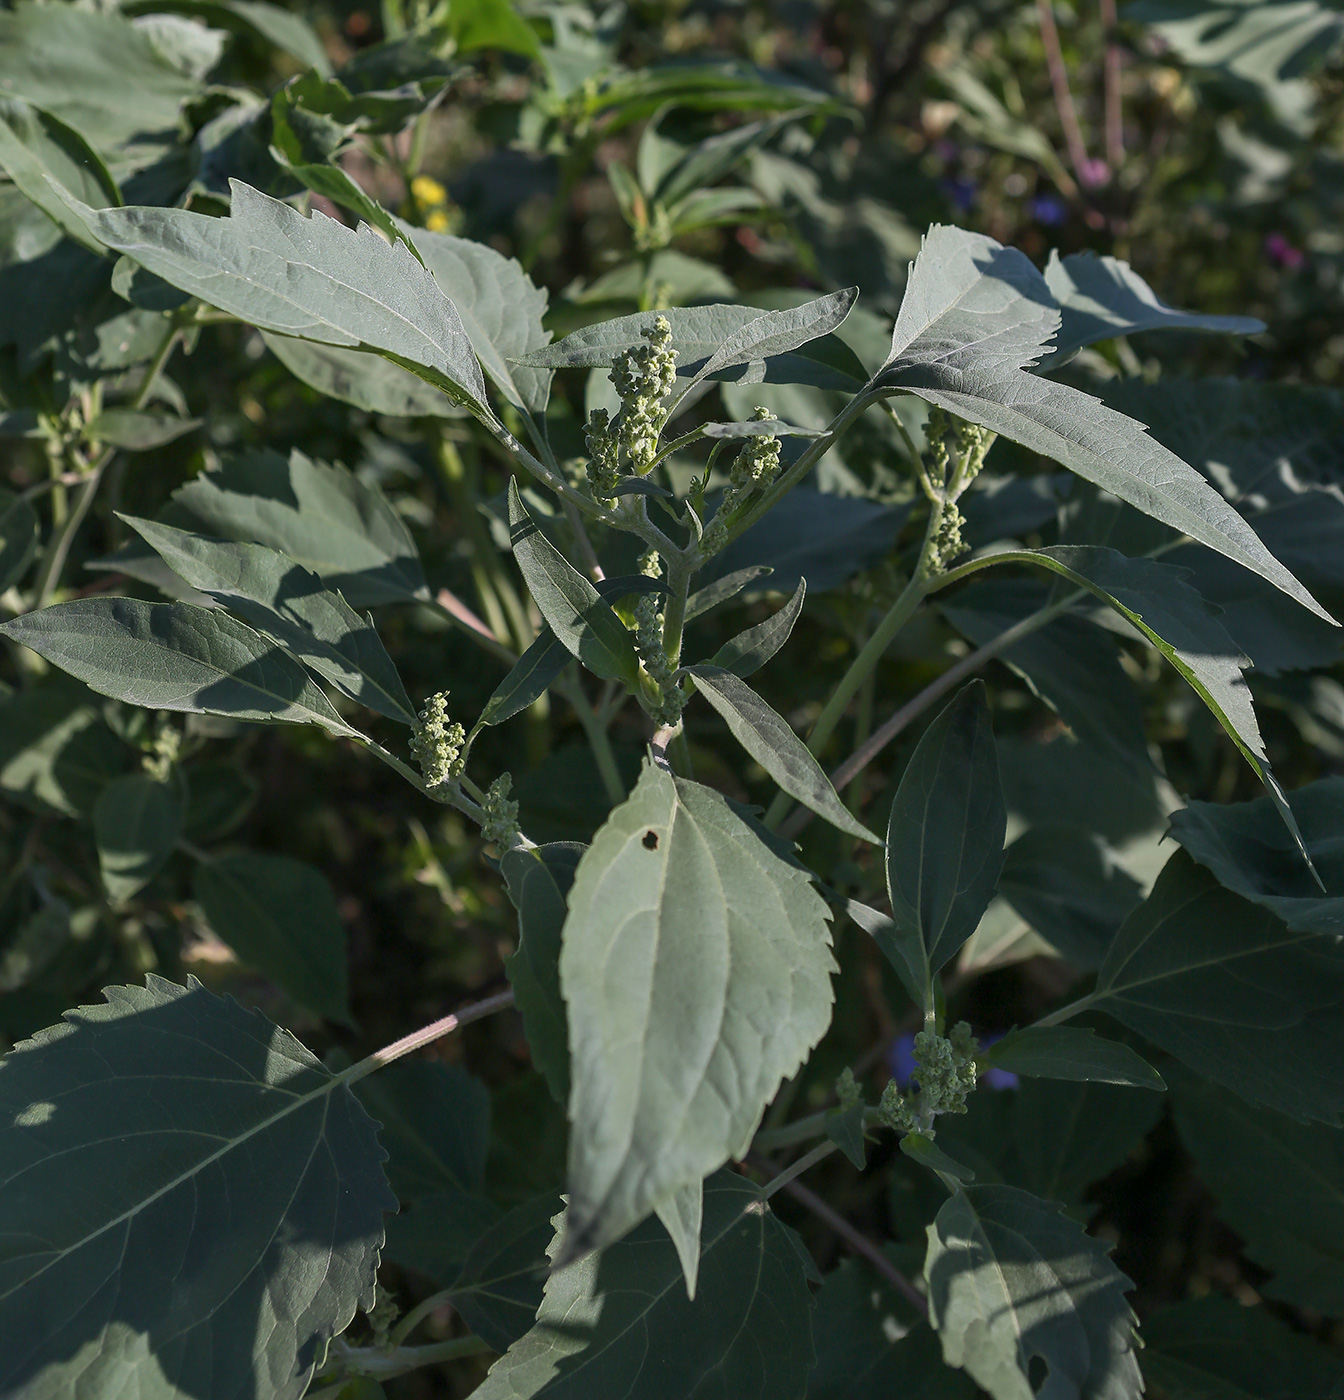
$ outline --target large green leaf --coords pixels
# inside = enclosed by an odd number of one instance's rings
[[[1303,1119],[1339,1124],[1344,1105],[1344,1079],[1336,1072],[1344,1052],[1344,963],[1336,936],[1290,931],[1274,914],[1226,889],[1180,850],[1166,864],[1149,897],[1123,924],[1102,965],[1093,1000],[1102,1009],[1197,1071],[1250,1100]]]
[[[911,393],[1053,459],[1144,512],[1251,569],[1313,611],[1332,621],[1308,591],[1273,557],[1242,518],[1197,471],[1147,436],[1144,427],[1080,391],[1027,372],[1059,326],[1059,312],[1045,280],[1022,253],[980,235],[935,225],[914,266],[894,331],[890,357],[873,383],[879,388]]]
[[[0,787],[8,797],[29,806],[66,815],[89,814],[103,788],[126,769],[129,755],[125,744],[111,731],[100,712],[99,699],[83,686],[57,670],[37,684],[0,698]]]
[[[286,1031],[191,982],[186,989],[151,976],[146,987],[108,987],[106,1005],[78,1007],[0,1062],[0,1255],[0,1392],[38,1400],[129,1391],[147,1400],[246,1394],[256,1400],[299,1400],[332,1337],[372,1304],[383,1211],[393,1208],[373,1125],[346,1086]]]
[[[1344,1315],[1344,1133],[1326,1125],[1299,1123],[1247,1102],[1217,1086],[1182,1075],[1174,1083],[1174,1116],[1182,1140],[1194,1158],[1201,1178],[1217,1199],[1219,1216],[1241,1236],[1246,1254],[1273,1276],[1257,1292],[1332,1316]]]
[[[1036,1026],[1015,1029],[984,1052],[983,1065],[1030,1077],[1099,1082],[1162,1090],[1166,1085],[1160,1075],[1126,1044],[1097,1037],[1091,1029],[1062,1026]]]
[[[637,681],[638,669],[633,637],[592,583],[575,569],[537,527],[522,503],[515,480],[510,481],[508,498],[510,535],[514,556],[535,602],[557,638],[593,673],[604,678],[622,680],[633,686]]]
[[[983,683],[975,682],[964,688],[925,731],[903,774],[892,808],[887,836],[887,882],[895,924],[906,939],[921,941],[927,961],[923,1004],[929,1009],[928,976],[938,971],[973,933],[992,897],[1003,858],[1006,812],[999,776],[992,724]]]
[[[254,541],[276,550],[319,575],[330,589],[338,589],[353,608],[429,597],[417,550],[405,523],[380,493],[343,467],[310,459],[296,450],[287,458],[266,449],[234,459],[215,471],[200,474],[173,493],[173,506],[186,514],[171,521],[221,538]]]
[[[460,417],[463,411],[449,397],[408,370],[369,351],[349,349],[263,332],[262,337],[269,350],[298,378],[322,394],[350,403],[370,413],[394,417]]]
[[[551,1400],[590,1400],[600,1394],[621,1394],[633,1400],[704,1400],[727,1395],[736,1400],[803,1400],[812,1363],[811,1300],[800,1254],[751,1184],[735,1174],[721,1173],[706,1183],[699,1288],[694,1302],[687,1299],[677,1253],[659,1224],[649,1221],[620,1243],[550,1274],[535,1326],[500,1359],[474,1395],[480,1400],[516,1400],[544,1396]]]
[[[107,246],[125,254],[166,281],[261,329],[340,347],[372,349],[427,379],[479,414],[489,415],[481,370],[460,316],[428,272],[402,244],[390,245],[365,224],[356,231],[317,213],[308,219],[285,204],[234,179],[230,215],[224,219],[146,205],[99,211],[76,206],[91,230]]]
[[[782,1080],[795,1071],[830,1023],[832,969],[827,909],[802,870],[778,857],[717,793],[647,764],[633,795],[613,811],[579,864],[570,894],[560,962],[561,984],[568,1010],[571,1058],[569,1213],[564,1254],[568,1259],[617,1240],[674,1193],[746,1151],[764,1110]]]
[[[11,619],[0,631],[86,683],[92,690],[146,708],[222,715],[245,720],[318,724],[336,734],[353,733],[299,664],[258,633],[220,612],[183,603],[150,603],[124,598],[91,598],[71,601]]]
[[[694,678],[698,690],[726,722],[734,737],[783,790],[843,832],[879,845],[881,840],[848,811],[819,763],[782,717],[734,673],[713,665],[697,665],[685,668],[683,673]]]
[[[123,517],[189,585],[231,608],[350,697],[384,715],[413,727],[416,721],[412,703],[370,619],[355,612],[338,593],[324,589],[321,579],[281,553],[262,545],[213,539],[153,521]]]
[[[1048,1367],[1048,1395],[1066,1400],[1136,1400],[1143,1388],[1136,1357],[1135,1318],[1123,1295],[1133,1284],[1106,1258],[1109,1246],[1090,1237],[1057,1206],[1013,1187],[991,1185],[960,1190],[944,1204],[928,1231],[929,1245],[925,1266],[931,1317],[949,1364],[964,1368],[995,1400],[1035,1400],[1033,1361]]]
[[[530,1200],[508,1212],[480,1236],[468,1253],[452,1286],[452,1304],[475,1333],[501,1354],[530,1331],[543,1298],[543,1285],[549,1268],[548,1249],[556,1233],[551,1221],[561,1207],[558,1196],[551,1194]]]
[[[114,903],[129,899],[148,883],[171,856],[182,830],[182,802],[180,790],[172,783],[159,781],[141,772],[117,778],[104,788],[93,808],[93,823],[103,884]]]
[[[318,870],[290,857],[239,851],[200,862],[195,873],[194,893],[211,928],[245,963],[274,980],[294,1001],[331,1020],[349,1021],[345,931],[330,884]]]

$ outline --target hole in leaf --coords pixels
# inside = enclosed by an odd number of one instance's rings
[[[1048,1378],[1050,1371],[1049,1363],[1043,1355],[1037,1354],[1031,1357],[1028,1370],[1028,1380],[1033,1392],[1039,1392]]]
[[[652,830],[648,830],[642,839],[642,845],[647,850],[654,851],[658,849],[659,842],[659,838],[656,832]]]

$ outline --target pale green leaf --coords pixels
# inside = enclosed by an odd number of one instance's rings
[[[816,438],[825,436],[825,430],[791,425],[776,418],[768,418],[734,422],[710,422],[699,426],[703,436],[712,440],[736,440],[757,437],[793,437]]]
[[[697,1182],[682,1187],[655,1208],[655,1212],[673,1242],[683,1273],[688,1299],[694,1299],[697,1288],[703,1218],[703,1183]]]
[[[1161,1076],[1126,1044],[1097,1037],[1089,1028],[1033,1025],[1014,1030],[986,1050],[981,1057],[984,1067],[1006,1070],[1022,1076],[1108,1083],[1162,1091],[1166,1086]]]
[[[332,1337],[372,1304],[383,1211],[393,1208],[374,1127],[345,1085],[285,1030],[192,982],[184,988],[151,976],[146,987],[108,987],[106,1005],[80,1007],[12,1052],[0,1065],[0,1236],[5,1278],[0,1288],[0,1391],[37,1400],[131,1392],[147,1400],[198,1400],[204,1396],[247,1395],[256,1400],[299,1400]]]
[[[734,737],[784,791],[838,829],[879,846],[882,841],[848,811],[819,763],[782,717],[736,675],[713,665],[694,665],[681,671],[695,679],[697,689],[726,722]]]
[[[803,1400],[812,1362],[811,1301],[802,1262],[785,1232],[750,1183],[728,1172],[705,1183],[699,1286],[694,1301],[687,1298],[678,1254],[659,1223],[647,1222],[628,1239],[551,1274],[535,1326],[495,1364],[485,1382],[473,1393],[477,1400],[587,1400],[606,1392],[659,1400],[707,1400],[728,1395],[734,1400]]]
[[[122,516],[189,585],[235,611],[347,695],[379,713],[414,728],[415,712],[396,670],[368,616],[356,613],[337,592],[326,590],[318,577],[276,550],[247,542],[217,540],[153,521]]]
[[[117,778],[104,788],[93,808],[93,826],[103,884],[114,904],[130,898],[149,882],[172,854],[182,830],[182,798],[176,786],[140,773]]]
[[[169,412],[122,408],[110,408],[96,415],[87,426],[87,436],[95,441],[133,451],[151,450],[173,441],[200,426],[203,420],[183,418]]]
[[[890,357],[874,382],[876,387],[914,394],[1057,461],[1140,510],[1247,567],[1326,620],[1333,621],[1290,572],[1275,559],[1243,519],[1198,472],[1148,436],[1144,427],[1080,391],[1027,372],[1059,327],[1059,311],[1045,280],[1020,251],[1006,248],[986,236],[935,225],[914,266],[894,331]]]
[[[806,581],[801,580],[786,605],[761,623],[745,630],[722,645],[711,659],[710,664],[744,679],[761,668],[779,651],[788,639],[802,611],[806,594]]]
[[[1093,998],[1097,1006],[1198,1072],[1248,1099],[1294,1116],[1337,1125],[1344,1110],[1344,1080],[1336,1071],[1344,1056],[1344,967],[1336,936],[1291,931],[1272,913],[1226,889],[1181,850],[1168,860],[1149,897],[1123,924],[1101,968]]]
[[[239,851],[200,862],[195,873],[194,894],[212,930],[247,964],[271,979],[295,1001],[327,1019],[349,1022],[345,931],[330,884],[317,869],[289,857]]]
[[[370,413],[394,417],[460,417],[463,411],[449,397],[409,371],[368,351],[346,349],[264,332],[261,336],[269,349],[299,379],[322,394],[347,402]]]
[[[579,864],[570,894],[560,962],[561,985],[568,1010],[571,1058],[569,1215],[564,1256],[573,1257],[616,1241],[669,1196],[746,1151],[768,1101],[824,1033],[830,1019],[832,962],[826,907],[802,870],[777,856],[716,792],[647,764],[633,795],[613,811]]]
[[[941,1209],[928,1231],[929,1245],[925,1266],[931,1320],[939,1333],[946,1361],[963,1369],[996,1400],[1034,1400],[1033,1360],[1048,1366],[1047,1394],[1054,1400],[1137,1400],[1143,1389],[1136,1357],[1135,1318],[1123,1294],[1133,1285],[1106,1257],[1109,1246],[1086,1235],[1059,1207],[1013,1187],[988,1185],[957,1192]]]
[[[106,597],[74,600],[12,619],[0,631],[86,683],[92,690],[145,708],[223,715],[234,719],[317,724],[339,735],[353,733],[299,664],[262,636],[219,611],[182,603],[148,603],[130,599]]]

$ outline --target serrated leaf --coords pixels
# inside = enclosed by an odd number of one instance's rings
[[[596,588],[565,559],[533,522],[521,500],[515,480],[510,480],[508,496],[510,535],[514,556],[535,602],[556,636],[590,671],[601,677],[637,684],[638,667],[632,636]]]
[[[764,1110],[782,1079],[794,1072],[830,1023],[832,962],[826,908],[802,870],[776,856],[715,792],[647,764],[635,790],[610,816],[579,864],[570,897],[560,962],[561,986],[568,1010],[571,1058],[569,1212],[564,1257],[576,1257],[620,1238],[666,1198],[746,1151]]]
[[[971,935],[992,898],[1003,859],[1006,812],[999,776],[992,724],[983,683],[975,682],[962,689],[924,733],[903,774],[892,808],[887,836],[887,881],[894,919],[906,937],[918,935],[927,956],[927,971],[919,1003],[929,1009],[928,977],[939,970]]]
[[[676,1250],[659,1224],[647,1221],[628,1239],[551,1274],[535,1326],[500,1359],[474,1395],[480,1400],[532,1400],[590,1400],[600,1389],[667,1400],[706,1400],[713,1395],[731,1395],[736,1400],[803,1400],[812,1363],[811,1300],[801,1261],[784,1231],[750,1183],[728,1172],[706,1181],[699,1285],[695,1301],[687,1300]]]
[[[353,608],[428,598],[428,590],[416,547],[405,524],[379,492],[342,467],[313,460],[294,450],[287,459],[267,449],[231,460],[218,470],[200,474],[173,493],[173,505],[189,516],[171,523],[199,528],[201,533],[228,539],[253,541],[279,551],[320,576],[329,588],[339,590]]]
[[[473,1244],[452,1287],[452,1304],[474,1332],[501,1354],[530,1331],[543,1298],[543,1288],[549,1265],[547,1250],[556,1232],[551,1222],[561,1206],[558,1196],[546,1195],[527,1202],[506,1213]]]
[[[221,541],[134,516],[122,516],[190,586],[219,601],[270,636],[345,694],[381,714],[412,727],[417,723],[413,706],[369,616],[356,613],[339,594],[325,589],[320,579],[275,549],[239,541]]]
[[[1274,914],[1228,891],[1180,850],[1166,864],[1147,900],[1124,922],[1102,965],[1093,999],[1098,1007],[1198,1072],[1249,1099],[1294,1116],[1337,1125],[1344,1110],[1344,1083],[1335,1070],[1344,1055],[1344,962],[1338,954],[1338,936],[1291,932]]]
[[[1254,571],[1327,621],[1333,621],[1290,572],[1275,559],[1243,519],[1198,472],[1148,436],[1143,427],[1080,391],[1027,372],[1059,327],[1059,311],[1044,279],[1023,254],[980,235],[935,225],[915,263],[894,331],[890,357],[873,383],[878,387],[911,393],[1053,459],[1144,512]]]
[[[151,450],[173,441],[200,426],[203,420],[182,418],[173,413],[122,408],[112,408],[99,413],[87,425],[86,434],[92,440],[133,451]]]
[[[519,938],[517,950],[505,960],[505,969],[513,988],[534,1064],[542,1072],[553,1097],[561,1104],[567,1101],[570,1088],[568,1033],[565,1005],[561,995],[559,968],[562,931],[567,913],[566,897],[583,847],[558,842],[531,850],[514,849],[500,860],[509,895],[519,915]]]
[[[1072,254],[1061,259],[1057,250],[1052,250],[1043,276],[1060,309],[1062,322],[1052,344],[1053,354],[1037,368],[1044,372],[1080,348],[1105,339],[1158,329],[1207,331],[1237,335],[1253,335],[1265,331],[1265,323],[1253,317],[1209,315],[1180,310],[1164,304],[1147,284],[1125,261],[1088,252]]]
[[[0,630],[102,694],[151,709],[223,715],[235,719],[269,722],[315,723],[339,735],[353,733],[299,664],[261,635],[219,611],[182,603],[149,603],[123,598],[77,599],[14,618]]]
[[[781,789],[841,831],[880,846],[881,840],[848,811],[819,763],[780,715],[732,672],[710,665],[696,665],[683,668],[683,673],[694,678],[698,690],[726,722],[734,737],[776,782]]]
[[[806,594],[806,581],[801,579],[788,603],[763,622],[745,630],[722,645],[709,663],[742,679],[753,674],[767,663],[786,643],[802,610]]]
[[[93,809],[93,826],[102,880],[112,902],[119,903],[135,895],[157,874],[174,850],[182,829],[182,800],[176,787],[143,774],[130,774],[113,780],[103,789]]]
[[[4,591],[22,579],[35,557],[40,531],[37,515],[27,500],[6,490],[0,489],[0,591]]]
[[[1204,600],[1185,581],[1184,572],[1152,559],[1131,559],[1108,547],[1063,545],[1030,551],[1006,551],[994,558],[1046,568],[1096,595],[1134,624],[1187,681],[1216,718],[1264,784],[1310,870],[1314,867],[1286,798],[1269,765],[1249,691],[1242,673],[1244,658]]]
[[[354,405],[367,412],[392,417],[433,417],[448,418],[461,416],[462,410],[450,398],[414,374],[372,352],[346,349],[264,332],[261,339],[292,374],[318,392]]]
[[[1256,1287],[1262,1295],[1335,1317],[1344,1312],[1344,1160],[1344,1134],[1334,1127],[1296,1122],[1259,1105],[1252,1106],[1226,1090],[1183,1074],[1174,1082],[1174,1120],[1182,1141],[1194,1159],[1201,1179],[1217,1199],[1217,1215],[1241,1237],[1245,1253],[1273,1277]]]
[[[244,962],[271,979],[296,1002],[329,1020],[349,1022],[345,931],[330,884],[318,870],[290,857],[237,852],[203,861],[196,868],[193,892],[211,928]]]
[[[491,418],[480,368],[457,311],[428,272],[402,244],[390,245],[365,224],[355,231],[318,213],[309,218],[237,180],[230,180],[231,211],[226,220],[152,205],[97,211],[80,204],[76,210],[104,245],[126,254],[168,282],[262,330],[347,348],[368,347],[427,379],[478,414]]]
[[[1097,1037],[1090,1028],[1033,1025],[1014,1030],[986,1050],[982,1057],[985,1066],[1031,1077],[1108,1083],[1162,1091],[1167,1087],[1161,1076],[1126,1044]]]
[[[146,987],[106,988],[107,1005],[80,1007],[9,1054],[0,1066],[0,1136],[5,1282],[0,1294],[0,1390],[40,1400],[130,1387],[145,1400],[193,1400],[205,1395],[246,1394],[258,1400],[299,1400],[333,1336],[372,1304],[383,1211],[392,1208],[374,1127],[347,1087],[286,1031],[191,982],[186,989],[151,976]]]
[[[571,658],[570,652],[547,625],[542,628],[537,637],[491,695],[477,722],[478,726],[491,726],[501,724],[532,704],[561,675]]]
[[[1032,1363],[1038,1359],[1048,1367],[1049,1395],[1079,1400],[1137,1400],[1143,1389],[1136,1357],[1135,1318],[1123,1295],[1133,1284],[1106,1258],[1109,1246],[1091,1238],[1057,1206],[1013,1187],[988,1185],[960,1191],[944,1204],[928,1231],[929,1245],[925,1266],[931,1321],[939,1333],[946,1362],[965,1369],[995,1400],[1033,1400]]]

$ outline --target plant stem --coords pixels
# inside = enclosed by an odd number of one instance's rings
[[[826,1129],[826,1121],[833,1110],[822,1110],[774,1129],[767,1129],[757,1133],[752,1142],[752,1150],[758,1152],[769,1152],[810,1140],[824,1133]]]
[[[1074,104],[1053,11],[1052,0],[1037,0],[1037,10],[1041,36],[1054,98],[1071,164],[1082,185],[1089,186],[1088,173],[1089,158]]]
[[[493,1351],[488,1344],[476,1336],[467,1336],[421,1346],[385,1349],[373,1347],[352,1347],[335,1339],[332,1350],[337,1372],[353,1376],[366,1376],[378,1380],[390,1379],[426,1366]]]
[[[1037,1020],[1034,1024],[1040,1026],[1051,1026],[1061,1024],[1086,1010],[1100,999],[1095,991],[1078,999]]]
[[[609,720],[589,705],[579,685],[575,683],[564,687],[561,692],[573,707],[584,731],[608,799],[615,805],[624,801],[627,793],[608,733]]]
[[[832,1153],[837,1150],[837,1144],[829,1140],[816,1146],[760,1188],[760,1195],[763,1200],[767,1200],[773,1195],[790,1184],[798,1177]]]
[[[513,1005],[514,994],[512,988],[484,999],[436,1021],[384,1047],[345,1070],[337,1077],[347,1084],[353,1083],[407,1055],[467,1025]]]
[[[1107,161],[1113,171],[1118,171],[1124,161],[1124,148],[1121,73],[1122,55],[1120,46],[1114,37],[1118,22],[1116,0],[1100,0],[1100,20],[1105,32],[1103,63],[1105,152]]]

